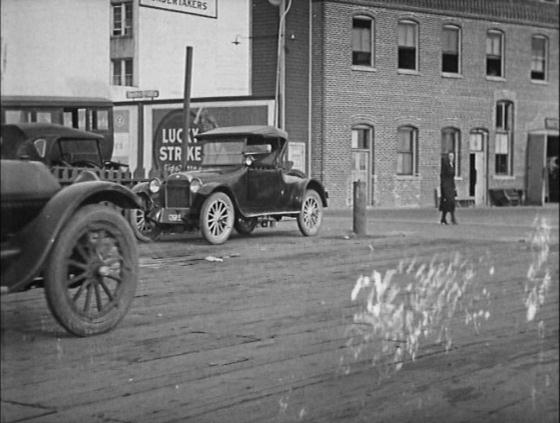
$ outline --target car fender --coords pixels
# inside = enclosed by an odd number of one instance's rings
[[[228,186],[223,184],[219,182],[211,182],[209,183],[205,183],[197,193],[193,204],[193,208],[199,211],[202,204],[205,199],[215,192],[223,192],[227,194],[231,199],[233,204],[236,211],[241,211],[242,215],[244,211],[240,209],[238,201],[232,190]]]
[[[328,194],[321,183],[314,179],[303,179],[298,181],[294,193],[294,197],[291,201],[294,208],[299,209],[301,208],[303,200],[305,193],[308,189],[312,189],[316,191],[319,195],[321,199],[323,207],[327,207]]]
[[[140,208],[141,206],[136,196],[128,189],[121,185],[107,181],[87,181],[66,187],[55,194],[43,208],[39,215],[17,234],[12,244],[25,252],[25,256],[19,256],[3,275],[4,283],[8,285],[10,291],[17,291],[23,289],[35,278],[39,275],[48,256],[58,236],[65,224],[72,216],[76,210],[85,205],[103,202],[111,202],[122,208]]]

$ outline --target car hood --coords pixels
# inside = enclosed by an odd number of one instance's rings
[[[240,174],[246,169],[242,166],[229,166],[227,167],[220,167],[204,168],[204,169],[180,172],[190,178],[196,178],[200,179],[204,183],[208,183],[216,181],[223,181],[228,178]]]

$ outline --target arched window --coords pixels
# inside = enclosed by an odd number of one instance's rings
[[[498,30],[490,30],[487,32],[486,49],[486,76],[504,78],[504,62],[503,58],[504,54],[504,33]]]
[[[409,20],[402,20],[398,22],[398,70],[407,70],[418,71],[418,25],[416,22]]]
[[[397,169],[396,173],[399,175],[413,175],[418,173],[418,129],[411,126],[402,126],[398,128],[397,161]]]
[[[374,39],[374,21],[371,17],[363,16],[356,16],[353,18],[352,35],[352,65],[374,67],[374,48],[375,44]]]
[[[461,57],[461,28],[455,25],[444,25],[442,32],[442,73],[460,74],[461,65],[460,61]]]
[[[451,127],[447,127],[442,129],[441,134],[441,151],[442,155],[446,155],[451,152],[455,153],[454,154],[454,164],[456,171],[456,176],[461,176],[461,134],[459,129]]]
[[[546,80],[547,76],[547,71],[548,39],[541,35],[534,35],[531,40],[531,73],[530,75],[532,80],[542,81]]]

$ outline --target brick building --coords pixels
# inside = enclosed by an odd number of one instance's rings
[[[529,201],[539,204],[544,200],[558,201],[558,172],[553,170],[558,156],[558,78],[558,5],[556,1],[504,0],[488,1],[442,0],[348,0],[286,1],[285,58],[285,128],[293,139],[305,143],[307,170],[326,184],[334,207],[348,206],[352,200],[351,189],[353,180],[367,181],[369,204],[377,206],[425,206],[434,204],[434,190],[438,187],[441,154],[453,150],[456,156],[458,196],[482,205],[489,203],[489,189],[510,188],[522,190]],[[276,41],[267,36],[278,24],[278,12],[265,1],[254,0],[252,25],[253,47],[253,94],[267,95],[274,89],[274,60],[267,58]],[[257,73],[259,56],[264,58],[262,71]],[[552,163],[544,178],[541,170]]]

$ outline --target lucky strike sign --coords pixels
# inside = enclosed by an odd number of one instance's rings
[[[159,109],[153,110],[152,122],[154,126],[152,168],[163,176],[176,171],[199,169],[202,158],[202,144],[197,142],[195,136],[199,133],[218,127],[241,125],[266,125],[268,117],[268,107],[263,105],[254,105],[250,106],[233,106],[192,108],[190,114],[189,135],[185,141],[183,134],[183,109]]]
[[[191,113],[189,129],[189,133],[186,144],[183,134],[183,110],[176,110],[166,115],[161,121],[156,129],[155,133],[153,150],[154,154],[153,160],[154,168],[164,174],[185,170],[197,169],[202,159],[202,146],[196,142],[195,136],[202,131],[206,131],[218,126],[206,116],[203,120],[200,115],[194,109]]]

